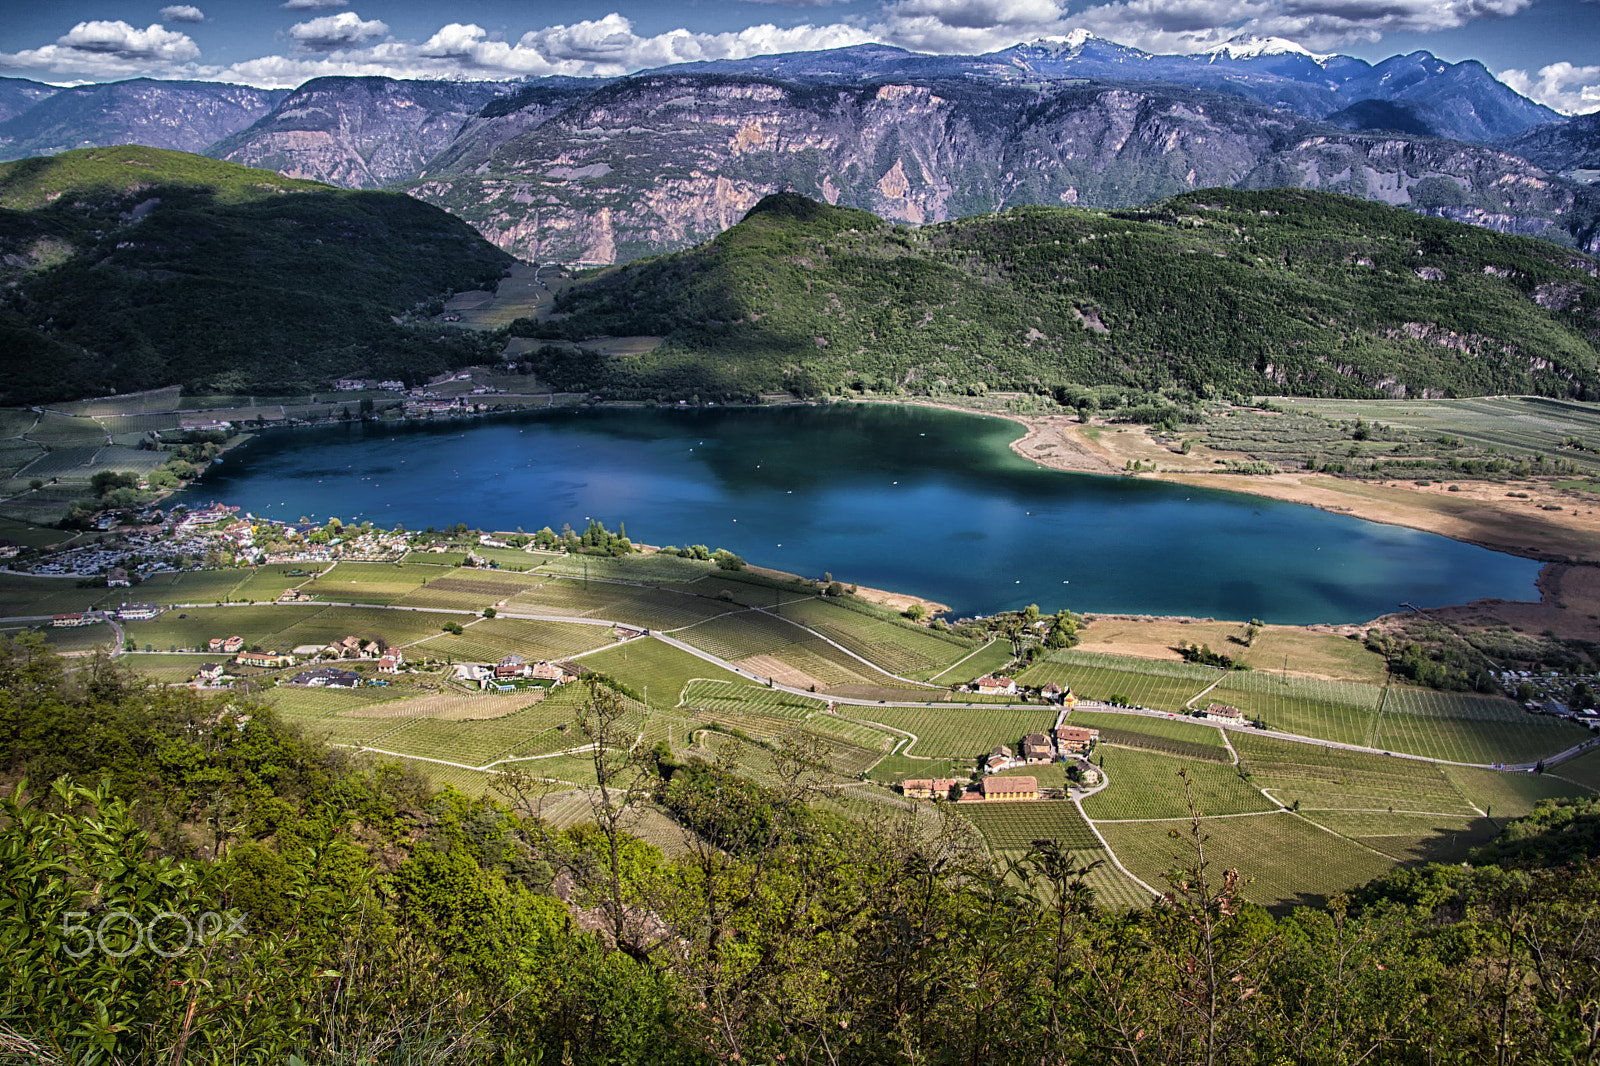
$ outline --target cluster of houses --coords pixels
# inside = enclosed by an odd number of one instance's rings
[[[986,775],[1031,765],[1043,765],[1087,754],[1099,740],[1098,729],[1060,724],[1050,734],[1034,733],[1024,736],[1017,751],[1005,745],[996,746],[983,760],[983,769]]]
[[[455,680],[487,690],[512,691],[520,684],[533,683],[537,684],[560,685],[576,679],[577,673],[561,664],[546,661],[528,662],[520,654],[507,654],[497,664],[475,663],[457,664],[454,671]]]
[[[1070,690],[1054,682],[1049,682],[1042,686],[1034,688],[1019,686],[1014,678],[1004,675],[983,675],[966,686],[966,690],[979,695],[990,696],[1037,696],[1050,703],[1071,708],[1079,702]]]
[[[1043,765],[1087,755],[1099,739],[1099,731],[1092,728],[1068,725],[1063,721],[1048,734],[1034,733],[1023,736],[1018,753],[1004,745],[998,746],[982,760],[983,777],[974,788],[964,780],[951,778],[909,779],[902,782],[902,792],[907,798],[928,799],[946,799],[962,803],[1031,801],[1042,797],[1037,778],[1030,776],[995,777],[1002,771],[1034,765]]]
[[[51,626],[57,628],[70,628],[98,624],[109,620],[124,621],[145,621],[153,619],[160,615],[163,609],[157,604],[140,603],[134,604],[125,603],[114,609],[64,613],[52,615]]]

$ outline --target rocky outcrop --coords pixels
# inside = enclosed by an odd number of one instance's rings
[[[250,166],[276,170],[287,176],[317,180],[349,188],[376,188],[416,176],[428,160],[451,147],[465,122],[491,101],[513,89],[504,83],[407,81],[378,77],[329,77],[312,80],[284,98],[271,113],[244,130],[211,146],[205,154]]]
[[[52,154],[78,148],[130,144],[199,153],[210,144],[247,127],[268,113],[286,90],[265,90],[214,82],[139,80],[68,88],[52,94],[0,125],[0,160]]]
[[[1561,234],[1583,216],[1580,190],[1503,151],[1458,142],[1339,131],[1235,96],[1151,84],[1015,84],[939,81],[854,85],[800,84],[765,78],[667,73],[636,77],[605,86],[559,114],[536,113],[524,133],[434,162],[412,192],[469,220],[494,243],[528,259],[598,265],[686,247],[725,230],[764,194],[784,189],[915,225],[1026,205],[1127,207],[1199,188],[1292,186],[1340,192],[1519,234]]]

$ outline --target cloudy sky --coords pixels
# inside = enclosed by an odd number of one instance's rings
[[[567,3],[527,0],[212,0],[165,5],[147,0],[0,0],[0,74],[62,84],[140,76],[225,80],[267,87],[291,86],[324,74],[381,74],[399,77],[515,78],[550,74],[613,75],[676,62],[835,47],[873,41],[929,52],[980,53],[1078,28],[1155,52],[1195,52],[1241,34],[1284,37],[1319,52],[1340,52],[1372,60],[1424,48],[1447,60],[1479,59],[1517,90],[1567,113],[1600,111],[1600,0],[579,0]]]

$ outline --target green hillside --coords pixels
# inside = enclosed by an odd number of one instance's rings
[[[1167,394],[1268,393],[1355,397],[1528,393],[1593,399],[1600,396],[1600,289],[1594,260],[1542,241],[1513,237],[1346,197],[1314,192],[1204,190],[1131,211],[1022,208],[913,229],[790,194],[767,196],[740,224],[696,249],[597,272],[566,293],[550,321],[519,320],[513,332],[552,341],[532,355],[536,370],[562,388],[590,388],[621,397],[736,396],[787,389],[806,396],[852,388],[936,395],[1001,389],[1063,394],[1091,384]],[[562,343],[606,335],[664,335],[664,343],[648,355],[607,356]]]
[[[140,147],[83,150],[0,165],[0,348],[5,364],[0,403],[38,402],[180,384],[192,390],[241,392],[315,389],[344,374],[420,377],[482,358],[484,340],[473,334],[398,324],[394,318],[439,293],[496,283],[509,258],[456,218],[398,194],[347,191],[187,154]]]

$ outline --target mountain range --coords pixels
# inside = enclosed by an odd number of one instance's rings
[[[499,246],[524,258],[581,265],[606,264],[688,247],[727,229],[766,194],[785,189],[914,225],[1035,204],[1125,208],[1205,187],[1302,187],[1344,193],[1516,234],[1537,235],[1589,251],[1600,250],[1600,193],[1587,184],[1600,162],[1600,126],[1592,116],[1570,120],[1517,94],[1475,61],[1448,63],[1422,51],[1373,64],[1346,56],[1313,54],[1285,40],[1241,38],[1201,55],[1156,55],[1078,32],[978,56],[926,55],[880,45],[679,65],[617,79],[545,78],[512,83],[403,81],[373,77],[319,78],[290,92],[199,82],[135,81],[64,89],[0,78],[0,157],[20,158],[89,145],[130,142],[189,151],[348,188],[403,190],[460,216]]]

